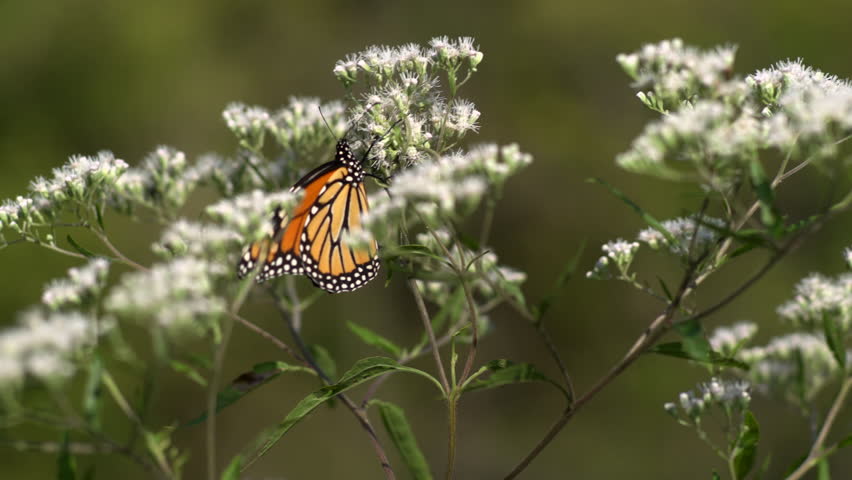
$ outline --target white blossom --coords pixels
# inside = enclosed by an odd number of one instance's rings
[[[271,233],[271,219],[276,208],[282,208],[284,212],[289,212],[299,198],[297,194],[287,191],[272,193],[266,193],[260,190],[255,190],[229,199],[222,200],[206,208],[206,213],[212,218],[224,223],[225,227],[242,235],[245,241],[253,241]]]
[[[684,256],[690,253],[689,249],[692,244],[694,249],[692,253],[704,251],[719,239],[719,232],[709,226],[711,225],[722,229],[725,225],[723,220],[711,217],[703,216],[700,224],[696,227],[695,219],[686,217],[673,219],[662,222],[662,226],[675,239],[673,244],[661,232],[653,228],[644,229],[638,235],[637,239],[656,250],[665,247],[672,253],[679,256]]]
[[[66,379],[76,371],[77,360],[81,357],[84,351],[94,345],[98,334],[102,334],[113,327],[113,322],[106,320],[99,321],[79,312],[46,312],[36,308],[22,313],[16,325],[0,331],[0,389],[16,389],[24,379],[31,378],[50,383],[58,382]]]
[[[777,311],[780,316],[794,325],[812,330],[822,331],[825,316],[830,316],[837,322],[840,329],[847,332],[852,326],[852,273],[844,273],[834,279],[815,272],[799,282],[795,289],[795,295],[793,299],[779,306]]]
[[[42,296],[42,302],[53,309],[79,304],[86,299],[99,294],[104,287],[109,266],[109,262],[101,257],[90,260],[85,266],[72,268],[68,272],[68,277],[52,281],[45,290]]]
[[[233,230],[216,225],[205,224],[179,219],[166,229],[158,242],[152,245],[152,250],[162,257],[167,258],[186,255],[209,258],[215,255],[224,253],[240,244],[243,240],[242,236]]]
[[[718,352],[727,357],[731,357],[753,338],[758,329],[756,324],[749,322],[740,322],[729,326],[719,327],[715,329],[708,339],[710,344],[714,351]]]
[[[113,289],[104,301],[106,309],[115,314],[133,318],[150,328],[163,328],[167,333],[177,334],[185,332],[199,333],[207,330],[216,319],[225,312],[225,301],[215,295],[214,279],[225,274],[228,270],[225,266],[192,257],[180,257],[167,263],[154,265],[150,270],[127,273],[121,279],[120,284]]]

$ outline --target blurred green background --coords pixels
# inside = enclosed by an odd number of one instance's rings
[[[530,272],[526,293],[535,300],[546,292],[562,263],[586,240],[582,271],[592,266],[603,240],[632,236],[644,225],[622,203],[583,179],[599,175],[619,187],[660,218],[675,216],[700,203],[689,189],[619,171],[612,162],[653,115],[636,100],[614,56],[674,35],[706,48],[721,43],[739,44],[737,69],[742,75],[782,59],[802,57],[806,63],[843,77],[852,77],[849,37],[852,3],[847,1],[689,2],[666,0],[633,1],[419,2],[104,1],[40,2],[4,0],[0,10],[0,198],[21,194],[32,177],[46,174],[72,154],[108,149],[133,164],[159,144],[173,145],[193,157],[209,151],[231,154],[237,149],[219,114],[228,102],[237,100],[277,109],[293,94],[336,98],[344,92],[330,72],[336,60],[372,44],[425,43],[435,35],[474,36],[486,55],[479,72],[462,92],[482,110],[481,132],[473,141],[517,142],[536,157],[533,165],[510,182],[495,224],[492,246],[505,263]],[[667,358],[647,357],[638,362],[588,406],[521,477],[532,479],[702,479],[726,468],[689,430],[679,426],[662,411],[662,404],[706,378],[703,370]],[[660,307],[621,284],[575,278],[549,317],[549,325],[582,393],[617,360]],[[560,398],[545,386],[528,385],[468,395],[461,402],[457,470],[459,479],[500,478],[536,443],[562,409]],[[371,446],[347,410],[322,408],[285,438],[245,476],[254,479],[381,478]],[[343,323],[348,318],[377,330],[400,343],[413,343],[421,331],[409,294],[396,281],[385,289],[379,281],[356,293],[326,297],[306,316],[305,337],[332,350],[341,369],[374,352],[353,339]],[[773,309],[790,295],[795,282],[810,271],[838,273],[852,223],[847,216],[828,226],[742,298],[707,320],[714,326],[748,318],[761,324],[761,340],[782,330]],[[291,376],[259,391],[220,415],[219,459],[226,461],[264,427],[280,420],[299,398],[317,386],[309,379]],[[0,251],[0,324],[14,321],[15,312],[39,300],[44,282],[63,273],[74,262],[26,244]],[[385,385],[380,397],[402,403],[436,474],[442,475],[445,463],[445,408],[423,381],[398,375]],[[769,478],[777,478],[809,445],[809,424],[791,410],[757,396],[755,407],[763,432],[759,453],[773,452]],[[499,310],[492,318],[497,331],[483,341],[479,359],[508,358],[534,362],[548,372],[556,372],[533,331],[509,310]],[[174,374],[167,374],[156,407],[159,422],[191,418],[204,407],[204,391]],[[257,362],[279,358],[276,349],[238,326],[223,377],[231,379]],[[11,479],[54,478],[55,463],[42,455],[1,450],[0,477]],[[806,175],[782,187],[784,208],[803,216],[825,201],[825,179]],[[148,244],[158,236],[154,229],[127,224],[114,238],[134,259],[152,260]],[[696,299],[707,306],[755,268],[757,258],[720,273]],[[186,478],[195,479],[203,475],[203,427],[177,432],[178,443],[192,452]],[[99,457],[96,478],[131,480],[145,476],[123,458]],[[258,300],[245,314],[283,337],[285,329],[268,305]],[[852,478],[852,457],[833,459],[835,478]],[[837,434],[852,432],[852,416],[848,411],[837,424]],[[185,214],[197,218],[204,204],[197,200]],[[396,453],[390,457],[402,479],[406,474]],[[428,358],[415,365],[433,370]]]

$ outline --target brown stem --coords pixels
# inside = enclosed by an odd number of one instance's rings
[[[827,452],[823,451],[823,445],[834,423],[841,408],[844,406],[846,398],[852,388],[852,377],[847,377],[841,387],[818,435],[810,450],[807,458],[797,469],[786,478],[786,480],[798,480],[804,476],[811,468],[816,465],[821,458],[825,456]]]
[[[436,365],[441,383],[444,388],[446,394],[450,394],[451,388],[445,372],[444,365],[441,359],[439,348],[427,309],[422,296],[419,291],[415,282],[413,279],[408,279],[408,285],[415,299],[420,316],[428,336],[432,352]]]
[[[275,300],[275,304],[284,318],[304,361],[313,369],[326,385],[333,383],[327,374],[319,366],[311,354],[300,333],[301,319],[301,308],[298,296],[291,278],[287,277],[287,289],[290,302],[290,312],[285,308],[272,290],[268,290]],[[395,474],[375,430],[367,416],[366,409],[359,406],[344,394],[340,392],[337,396],[347,408],[351,411],[367,434],[375,451],[387,480],[395,480]]]

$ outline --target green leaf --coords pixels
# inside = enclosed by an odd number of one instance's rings
[[[418,244],[409,244],[407,245],[401,245],[394,248],[391,255],[396,254],[402,256],[422,256],[434,259],[442,263],[446,263],[446,259],[443,257],[436,254],[426,246]]]
[[[328,350],[317,344],[311,344],[308,348],[310,354],[317,366],[328,378],[333,383],[337,377],[337,368],[336,363]]]
[[[202,387],[207,387],[207,381],[195,367],[186,363],[176,360],[171,360],[170,365],[175,371],[184,375],[188,378]]]
[[[432,476],[427,462],[425,458],[417,444],[416,439],[406,418],[404,411],[397,405],[387,402],[375,400],[371,404],[376,405],[386,429],[412,476],[416,480],[431,480]]]
[[[79,253],[87,258],[94,258],[98,256],[79,244],[72,238],[69,233],[66,238],[70,245]]]
[[[348,320],[347,325],[351,331],[357,335],[362,341],[368,345],[375,347],[397,358],[401,357],[402,349],[386,338],[366,328],[358,325]]]
[[[61,448],[57,461],[57,480],[75,480],[76,476],[76,463],[70,451],[70,446],[69,433],[65,432],[62,439]]]
[[[732,453],[734,469],[737,479],[744,479],[752,469],[756,458],[756,451],[759,438],[759,426],[754,416],[750,411],[746,411],[742,428],[737,439]]]
[[[580,258],[585,248],[585,239],[573,256],[565,263],[560,273],[557,277],[550,291],[537,305],[534,313],[537,320],[539,321],[551,307],[554,302],[560,295],[561,291],[567,284],[574,274],[578,265]]]
[[[544,382],[554,386],[571,402],[572,400],[569,393],[562,385],[548,377],[537,369],[534,365],[526,363],[517,363],[504,359],[497,359],[489,362],[473,375],[463,386],[463,392],[495,388],[506,385],[521,383]],[[487,378],[481,380],[478,376],[487,372],[491,372]]]
[[[84,418],[89,426],[96,431],[100,431],[101,427],[100,410],[101,403],[103,363],[99,355],[94,354],[89,364],[88,375],[87,381],[83,393],[83,402],[82,400]]]
[[[758,198],[761,211],[761,222],[776,236],[781,233],[780,217],[775,206],[775,196],[769,179],[767,176],[759,159],[754,159],[750,164],[750,178],[753,190]]]
[[[831,480],[830,466],[826,458],[822,458],[817,464],[818,470],[818,480]]]
[[[837,447],[838,449],[843,448],[847,446],[852,445],[852,435],[850,435],[838,442]]]
[[[661,277],[657,276],[657,279],[664,294],[669,301],[671,301],[673,297],[669,288],[665,282]]]
[[[102,231],[105,232],[106,229],[105,229],[103,217],[103,205],[98,204],[100,205],[96,205],[95,210],[96,216],[96,220]]]
[[[683,339],[683,350],[693,359],[706,362],[711,361],[711,354],[712,348],[704,333],[702,325],[699,320],[690,320],[676,324],[674,328]]]
[[[596,183],[606,187],[615,196],[634,210],[641,217],[643,221],[663,235],[669,244],[674,245],[678,243],[672,234],[657,220],[650,214],[629,198],[622,192],[607,182],[599,178],[590,178],[586,182]]]
[[[712,475],[711,480],[721,480],[721,476],[715,471],[713,471]]]
[[[708,359],[695,358],[688,352],[686,351],[682,342],[671,342],[656,345],[646,351],[652,353],[695,361],[704,364],[714,365],[722,367],[729,367],[741,369],[746,371],[750,368],[748,364],[731,357],[726,357],[715,351],[711,351]]]
[[[846,366],[846,353],[843,338],[843,334],[835,316],[827,312],[823,312],[823,329],[827,344],[831,351],[841,370],[845,370]]]
[[[220,480],[239,480],[240,472],[243,460],[243,455],[236,455],[231,461],[223,472]]]
[[[216,410],[217,413],[227,407],[241,399],[246,395],[276,378],[281,374],[287,372],[299,372],[315,374],[313,370],[306,367],[291,365],[284,362],[276,361],[271,361],[258,364],[252,367],[251,371],[241,374],[226,388],[217,395]],[[192,426],[201,423],[207,419],[208,411],[198,417],[183,426]]]
[[[345,373],[337,383],[326,386],[312,393],[303,399],[293,408],[279,425],[261,434],[257,443],[246,456],[240,471],[243,471],[261,457],[291,429],[323,403],[333,398],[339,394],[368,380],[388,372],[395,371],[414,373],[429,379],[443,392],[441,385],[436,379],[427,373],[413,368],[400,365],[393,359],[382,357],[370,357],[357,361],[352,368]]]

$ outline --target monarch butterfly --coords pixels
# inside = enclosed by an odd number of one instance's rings
[[[360,162],[355,159],[345,138],[337,142],[335,158],[309,172],[289,189],[294,192],[305,190],[304,197],[289,219],[287,214],[279,208],[273,213],[271,237],[251,244],[245,251],[237,267],[237,277],[243,278],[254,269],[262,252],[266,250],[267,256],[257,280],[261,282],[286,274],[305,274],[319,287],[331,293],[348,292],[361,287],[375,277],[380,266],[377,254],[377,244],[374,239],[366,248],[350,247],[343,238],[344,231],[355,231],[361,228],[361,215],[368,210],[366,191],[363,182],[365,174]]]

